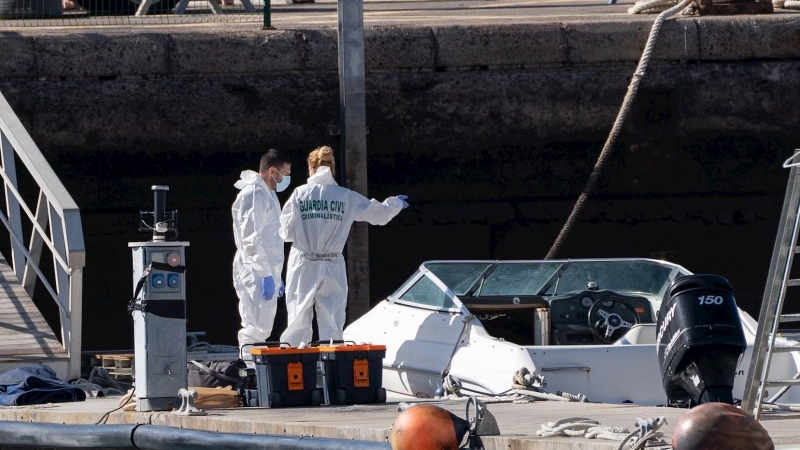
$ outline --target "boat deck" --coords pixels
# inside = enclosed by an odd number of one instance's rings
[[[0,254],[0,372],[16,366],[45,361],[61,376],[66,376],[67,355],[60,342],[34,304],[6,260]]]
[[[393,421],[398,416],[397,403],[390,400],[388,404],[378,405],[326,406],[271,409],[267,408],[244,408],[209,410],[207,416],[181,416],[165,412],[115,412],[109,415],[108,424],[122,424],[139,423],[229,433],[299,435],[385,442],[388,438]],[[665,417],[668,423],[662,428],[667,442],[671,442],[671,434],[680,417],[686,410],[669,408],[583,403],[551,402],[542,401],[527,404],[493,403],[488,405],[488,409],[496,418],[501,432],[500,436],[482,438],[487,450],[513,449],[518,450],[569,450],[573,449],[590,450],[616,449],[618,441],[579,438],[554,437],[544,438],[535,436],[542,424],[570,417],[586,417],[597,420],[603,425],[628,427],[633,432],[637,418]],[[118,398],[99,398],[77,403],[22,407],[0,408],[0,420],[8,420],[76,424],[95,424],[106,412],[117,408]],[[800,436],[797,432],[800,419],[762,422],[779,450],[800,449]],[[455,400],[435,403],[461,417],[465,417],[465,402]]]

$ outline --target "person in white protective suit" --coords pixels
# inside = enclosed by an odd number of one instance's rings
[[[297,187],[284,206],[281,216],[280,236],[288,242],[293,242],[288,261],[286,284],[286,301],[288,317],[288,325],[280,340],[295,346],[311,341],[313,311],[316,310],[320,341],[342,340],[348,290],[345,263],[342,253],[353,221],[363,221],[375,225],[385,225],[403,209],[407,208],[406,196],[389,197],[383,202],[368,199],[356,192],[337,185],[334,179],[335,164],[332,148],[321,147],[311,152],[308,158],[309,178],[307,184]]]
[[[250,170],[242,171],[240,180],[233,185],[240,190],[232,207],[234,237],[237,250],[233,264],[233,283],[239,299],[238,307],[241,318],[241,329],[238,334],[240,350],[247,344],[263,342],[271,335],[277,308],[277,297],[282,296],[283,284],[281,277],[284,261],[284,244],[279,234],[281,207],[276,192],[281,192],[289,185],[291,165],[290,159],[280,151],[269,149],[261,159],[258,173]]]

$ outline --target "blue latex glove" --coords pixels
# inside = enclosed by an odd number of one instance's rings
[[[284,297],[285,293],[285,285],[283,280],[281,280],[281,285],[278,292],[278,296],[280,297]]]
[[[265,300],[271,300],[275,292],[275,285],[274,281],[272,277],[263,277],[262,280],[262,295]]]
[[[407,196],[408,195],[398,195],[395,197],[402,201],[402,205],[403,203],[402,209],[404,209],[408,208],[409,204],[406,202]]]

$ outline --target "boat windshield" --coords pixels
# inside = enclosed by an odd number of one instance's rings
[[[584,290],[589,282],[595,282],[598,289],[632,292],[648,295],[661,295],[679,273],[687,274],[678,266],[653,260],[640,260],[590,260],[544,261],[472,262],[429,262],[424,265],[459,297],[504,296],[549,296]]]

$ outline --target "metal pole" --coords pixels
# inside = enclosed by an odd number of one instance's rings
[[[271,4],[270,0],[264,0],[263,11],[264,21],[262,29],[267,30],[271,30],[275,28],[271,24]]]
[[[363,0],[338,0],[337,6],[338,16],[338,44],[340,95],[341,154],[339,158],[342,185],[367,196],[367,156],[366,133],[364,45]],[[368,231],[366,223],[355,223],[352,228],[347,247],[348,283],[348,318],[351,322],[367,312],[370,306],[369,291],[369,262]]]

